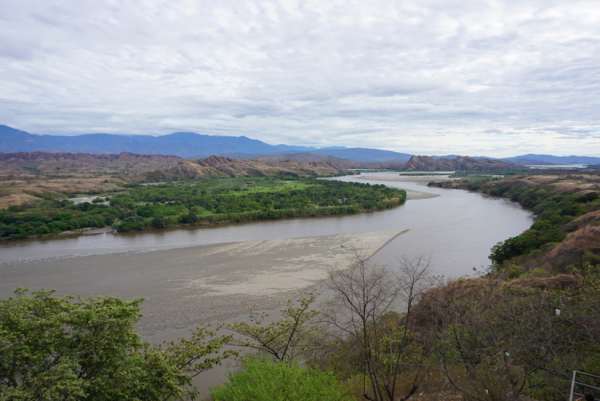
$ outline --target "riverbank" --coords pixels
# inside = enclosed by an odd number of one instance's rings
[[[52,288],[63,294],[87,296],[108,295],[130,298],[144,298],[143,317],[140,322],[140,329],[145,338],[155,343],[185,335],[194,327],[201,324],[233,321],[246,318],[254,310],[273,310],[298,291],[314,285],[327,277],[329,270],[346,268],[352,263],[356,252],[364,256],[371,256],[399,234],[398,232],[375,232],[353,235],[338,235],[267,241],[250,241],[147,252],[132,252],[117,254],[66,258],[57,258],[4,265],[0,271],[0,298],[7,298],[18,287],[31,289]]]
[[[534,174],[511,176],[503,178],[474,177],[451,182],[430,184],[438,187],[470,190],[496,197],[511,199],[532,211],[536,217],[534,224],[520,235],[509,238],[495,246],[490,257],[494,263],[497,272],[508,274],[514,277],[527,274],[535,269],[536,274],[549,273],[562,273],[598,263],[600,259],[600,229],[598,225],[600,221],[600,174],[581,174],[575,175],[569,172],[561,174]]]
[[[89,296],[105,294],[128,298],[145,298],[139,330],[147,340],[154,342],[186,336],[193,326],[249,320],[258,313],[267,312],[274,317],[282,305],[300,292],[317,286],[331,268],[345,268],[352,262],[354,242],[376,264],[396,268],[400,259],[424,256],[431,261],[432,272],[451,278],[473,274],[472,268],[486,265],[490,247],[498,241],[519,233],[531,224],[529,214],[513,204],[468,192],[425,187],[423,183],[395,181],[365,180],[372,184],[382,184],[417,192],[429,191],[438,196],[407,203],[403,206],[379,212],[311,219],[290,219],[204,229],[177,230],[129,235],[106,234],[48,241],[32,241],[0,246],[0,297],[8,297],[16,287],[55,288],[62,294]],[[232,366],[228,363],[204,373],[196,380],[205,394],[210,386],[222,383]],[[337,178],[354,180],[359,176]]]
[[[425,190],[428,183],[442,183],[454,180],[450,176],[451,173],[446,174],[416,173],[409,174],[405,173],[398,173],[381,172],[377,173],[371,173],[356,177],[360,180],[367,180],[385,183],[413,183],[423,185]],[[424,191],[412,189],[405,189],[408,200],[429,199],[440,195],[429,191]]]
[[[74,234],[88,229],[112,227],[120,233],[193,227],[211,227],[248,222],[306,217],[317,217],[354,214],[387,209],[402,205],[406,199],[406,192],[400,189],[326,180],[259,177],[236,177],[163,183],[155,185],[131,185],[124,191],[108,196],[96,198],[91,202],[76,203],[65,199],[47,199],[27,205],[15,206],[0,211],[0,240],[47,238],[63,233]]]

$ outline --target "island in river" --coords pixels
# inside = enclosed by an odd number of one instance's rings
[[[444,177],[404,176],[394,173],[365,173],[336,178],[341,181],[354,181],[408,191],[408,200],[403,206],[370,213],[254,222],[210,228],[195,228],[121,234],[109,232],[98,235],[44,240],[12,241],[0,244],[0,298],[9,297],[18,286],[32,289],[51,288],[62,294],[87,296],[104,295],[144,299],[140,331],[144,338],[154,343],[186,336],[199,324],[219,324],[246,320],[258,313],[275,311],[289,299],[318,286],[331,269],[342,269],[350,266],[357,251],[374,263],[394,267],[401,257],[427,256],[435,273],[455,277],[472,274],[472,268],[486,266],[490,249],[495,243],[520,233],[531,225],[531,214],[510,202],[460,190],[425,187],[431,179],[449,179]],[[228,366],[205,372],[201,378],[203,392],[226,379]]]
[[[59,197],[52,197],[0,210],[0,240],[20,239],[55,234],[61,234],[106,227],[112,227],[119,232],[154,230],[184,226],[208,226],[297,217],[310,217],[352,214],[386,209],[402,205],[406,199],[406,191],[384,186],[300,178],[238,177],[139,184],[129,184],[119,192],[96,196],[89,202],[81,202],[81,198],[66,199]]]

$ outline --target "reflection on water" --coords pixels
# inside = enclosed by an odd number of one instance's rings
[[[129,235],[108,233],[72,238],[18,242],[0,245],[0,264],[26,260],[128,252],[136,252],[249,240],[265,240],[311,236],[411,229],[408,233],[394,240],[375,257],[379,263],[392,263],[400,257],[421,255],[429,257],[436,270],[450,276],[466,274],[473,268],[487,265],[489,250],[495,243],[521,232],[531,224],[531,215],[517,205],[501,199],[494,199],[465,191],[430,188],[419,182],[378,181],[364,178],[370,174],[363,174],[362,178],[355,176],[340,177],[339,180],[378,183],[409,190],[430,192],[441,195],[433,198],[407,201],[405,205],[391,210],[350,216],[272,221],[206,229],[185,229]]]

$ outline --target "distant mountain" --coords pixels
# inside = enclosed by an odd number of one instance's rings
[[[103,154],[131,153],[153,155],[173,155],[188,158],[196,158],[219,155],[240,159],[249,159],[272,155],[283,155],[297,153],[312,153],[319,156],[326,156],[366,163],[404,162],[410,158],[409,154],[377,149],[335,147],[323,148],[283,145],[273,145],[244,136],[225,136],[207,135],[188,132],[179,132],[161,136],[114,134],[87,134],[70,136],[62,135],[41,135],[33,134],[0,124],[0,151],[5,153],[42,151],[47,152],[61,152]]]
[[[335,168],[343,170],[358,168],[362,167],[366,163],[362,163],[345,159],[338,158],[331,156],[320,155],[313,152],[306,152],[302,153],[291,153],[279,155],[273,155],[257,157],[255,160],[270,163],[293,162],[306,164],[323,165],[329,165]]]
[[[315,150],[311,152],[320,155],[328,156],[360,162],[374,163],[393,162],[405,162],[410,159],[411,155],[409,154],[377,149],[363,148],[349,148],[331,147]]]
[[[170,155],[188,158],[204,158],[212,155],[225,156],[235,159],[255,159],[268,156],[288,157],[293,154],[302,154],[301,159],[308,160],[310,154],[316,157],[329,157],[337,159],[338,164],[341,159],[357,163],[362,167],[382,167],[399,168],[412,158],[410,154],[378,149],[363,148],[331,147],[322,148],[285,145],[273,145],[244,136],[226,136],[210,135],[187,132],[178,132],[161,136],[99,133],[76,135],[43,135],[33,134],[4,125],[0,125],[0,153],[37,152],[108,154],[131,153],[149,155]],[[502,161],[522,165],[545,164],[573,164],[600,165],[600,157],[574,156],[557,156],[541,154],[528,154],[502,159]],[[463,156],[448,155],[432,157],[438,160],[456,160]],[[490,160],[489,158],[473,157],[478,160]]]
[[[412,156],[408,154],[384,150],[363,148],[351,148],[337,147],[335,148],[304,148],[307,150],[301,151],[287,152],[267,154],[239,153],[223,153],[224,156],[236,159],[260,159],[266,157],[270,157],[287,158],[296,157],[307,160],[311,158],[318,160],[330,158],[338,160],[344,160],[355,164],[355,167],[374,168],[384,168],[387,166],[393,166],[395,167],[403,165]]]
[[[595,165],[600,164],[600,157],[578,156],[558,156],[543,154],[527,154],[508,158],[504,158],[503,160],[523,165],[531,165],[554,164],[560,165],[575,164]]]
[[[205,135],[195,133],[181,132],[160,136],[138,135],[92,134],[72,136],[48,135],[35,135],[0,124],[0,152],[31,152],[35,151],[104,154],[113,154],[124,153],[174,155],[182,157],[206,157],[210,155],[231,153],[246,154],[279,154],[289,152],[301,152],[312,149],[303,147],[282,145],[272,145],[243,136],[238,137]]]
[[[507,169],[518,167],[517,165],[503,160],[478,157],[459,156],[447,157],[417,156],[412,156],[405,166],[405,170],[420,171],[489,171]]]

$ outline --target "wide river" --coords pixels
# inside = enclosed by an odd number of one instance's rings
[[[72,238],[15,242],[0,245],[0,277],[2,277],[2,265],[17,265],[21,263],[49,259],[54,260],[79,256],[124,253],[137,253],[240,241],[273,240],[341,234],[352,234],[368,232],[410,230],[386,245],[374,258],[379,264],[392,264],[402,257],[413,257],[422,256],[429,258],[435,272],[450,277],[466,275],[489,264],[488,255],[492,246],[496,243],[521,232],[532,224],[532,215],[515,204],[502,199],[496,199],[465,191],[426,187],[425,183],[428,178],[399,176],[393,173],[362,173],[364,174],[335,178],[341,180],[386,185],[414,191],[405,205],[390,210],[349,216],[271,221],[207,229],[185,229],[129,235],[108,233]],[[437,196],[423,199],[418,195],[426,192]]]
[[[373,256],[370,261],[393,268],[400,258],[424,257],[429,259],[434,272],[450,278],[474,274],[487,266],[490,249],[495,243],[520,233],[532,224],[532,215],[514,203],[460,190],[429,188],[424,183],[437,177],[407,177],[392,173],[376,173],[335,178],[339,180],[388,185],[406,189],[410,195],[406,204],[389,210],[342,217],[295,219],[204,229],[189,229],[132,235],[104,234],[52,240],[16,242],[0,245],[0,298],[9,297],[17,287],[33,289],[52,288],[61,293],[87,296],[108,295],[130,298],[144,298],[143,316],[137,327],[146,340],[156,343],[188,335],[198,325],[215,325],[243,320],[260,311],[275,315],[280,306],[306,288],[313,288],[323,281],[331,268],[344,268],[352,263],[355,251],[362,250]],[[223,383],[229,371],[237,368],[234,360],[199,375],[194,381],[204,397],[211,387]]]
[[[206,229],[186,229],[130,235],[122,235],[109,233],[71,238],[17,242],[0,245],[0,265],[44,259],[129,252],[142,252],[248,240],[266,240],[381,231],[395,231],[410,230],[390,243],[376,255],[376,261],[383,264],[393,264],[398,258],[422,256],[429,258],[436,272],[452,277],[468,274],[475,268],[486,267],[489,263],[488,257],[491,247],[496,243],[521,232],[532,224],[531,214],[515,204],[502,199],[495,199],[461,190],[453,190],[425,187],[425,179],[402,176],[392,173],[364,173],[359,175],[336,178],[340,180],[381,184],[418,192],[427,192],[438,196],[422,199],[409,199],[404,206],[384,211],[350,216],[272,221]]]

